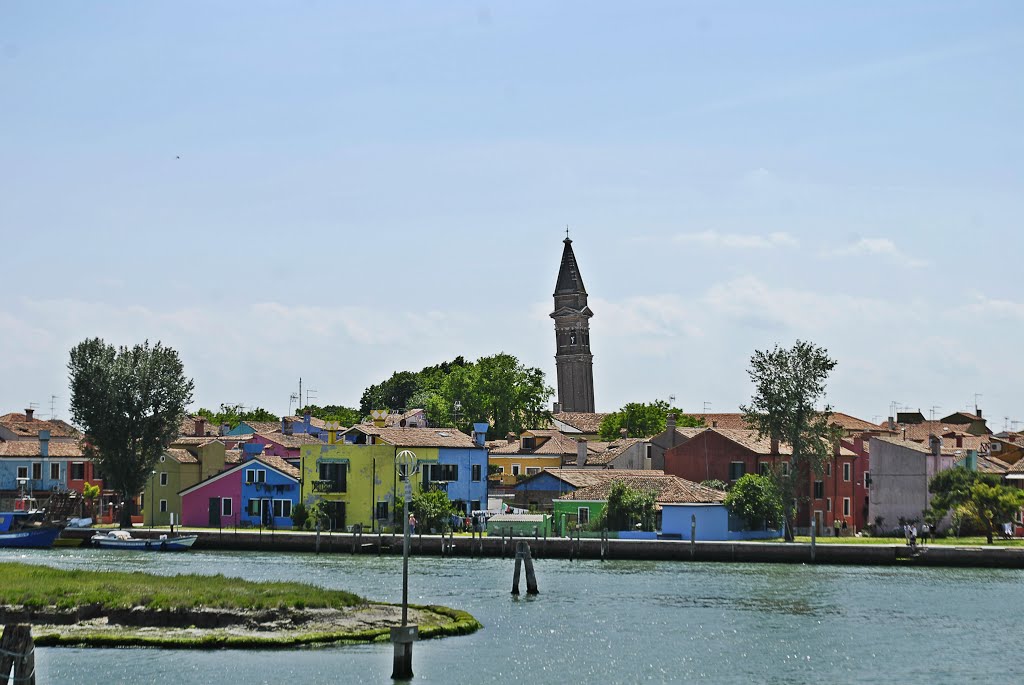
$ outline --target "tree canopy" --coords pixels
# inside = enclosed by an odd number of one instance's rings
[[[1024,505],[1024,492],[1019,489],[999,484],[994,485],[983,482],[977,482],[971,487],[969,504],[972,508],[975,515],[982,525],[985,531],[988,544],[992,544],[994,531],[1002,524],[1012,522],[1020,518],[1020,508]]]
[[[222,403],[217,413],[204,407],[199,409],[194,413],[206,419],[210,425],[217,426],[227,424],[233,429],[243,422],[277,422],[281,418],[259,406],[253,409],[245,409],[243,405]]]
[[[544,383],[544,375],[540,369],[527,367],[512,355],[500,353],[469,362],[458,356],[454,361],[426,368],[419,372],[397,372],[389,379],[364,391],[359,411],[368,413],[372,409],[406,409],[420,407],[426,409],[428,419],[435,425],[451,426],[470,433],[474,422],[488,422],[494,434],[503,436],[509,432],[518,433],[546,422],[549,416],[546,406],[554,391]]]
[[[668,401],[656,400],[650,403],[628,403],[618,410],[605,416],[599,427],[600,440],[611,441],[620,437],[622,428],[626,428],[628,437],[645,438],[661,433],[666,429],[668,413],[676,413],[677,427],[696,427],[704,424],[701,420],[685,414],[680,410],[669,406]]]
[[[632,530],[639,524],[640,529],[644,531],[653,531],[656,525],[655,494],[649,491],[632,487],[621,481],[614,481],[610,487],[607,504],[603,511],[598,525],[609,530],[619,531]]]
[[[793,501],[805,492],[805,480],[811,471],[821,474],[825,461],[831,457],[833,444],[839,439],[841,429],[830,424],[831,411],[827,404],[821,411],[815,407],[824,396],[827,378],[838,363],[829,357],[826,350],[811,343],[797,340],[791,349],[776,347],[770,351],[756,351],[751,359],[748,374],[755,388],[750,405],[740,407],[746,422],[757,430],[761,436],[789,443],[792,448],[789,476],[778,478],[784,498],[786,539],[793,540]]]
[[[143,488],[159,457],[177,435],[186,407],[192,399],[193,381],[185,377],[182,364],[176,351],[158,342],[151,347],[148,342],[129,348],[110,345],[98,338],[84,340],[72,349],[68,366],[70,381],[70,408],[72,419],[86,432],[85,452],[102,470],[106,486],[119,493],[125,504],[121,512],[121,526],[130,526],[130,502]]]
[[[972,471],[962,466],[958,466],[938,472],[929,483],[929,490],[932,494],[930,518],[937,521],[952,511],[956,519],[979,525],[986,534],[988,543],[991,544],[994,531],[1003,523],[1018,519],[1020,507],[1024,505],[1024,491],[1004,485],[1000,476]]]
[[[342,426],[348,428],[360,423],[364,416],[360,411],[356,409],[338,405],[332,405],[318,406],[314,404],[298,409],[295,414],[301,417],[308,412],[312,417],[326,421],[336,421]]]
[[[736,481],[726,496],[725,503],[735,515],[743,519],[751,530],[775,529],[783,520],[784,512],[782,495],[774,479],[749,472]]]

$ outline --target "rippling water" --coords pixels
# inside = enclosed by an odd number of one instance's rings
[[[1024,681],[1024,669],[1014,655],[1024,597],[1024,570],[933,569],[651,562],[537,560],[539,597],[515,599],[510,596],[512,560],[415,558],[410,561],[410,602],[442,604],[471,611],[486,627],[474,635],[417,643],[413,654],[416,683],[571,683],[692,682],[721,683],[1011,683]],[[36,653],[40,683],[258,683],[389,682],[392,651],[389,644],[260,652],[216,651],[41,649]],[[191,551],[184,554],[148,554],[87,549],[40,551],[0,550],[0,558],[67,567],[147,571],[153,573],[218,573],[258,580],[295,579],[326,587],[347,589],[379,601],[401,601],[401,559],[396,557]]]

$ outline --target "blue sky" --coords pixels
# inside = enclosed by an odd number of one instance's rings
[[[120,344],[159,339],[179,350],[196,385],[196,407],[238,402],[284,412],[301,376],[318,403],[356,404],[364,387],[398,370],[506,351],[554,376],[551,297],[567,223],[591,299],[597,408],[672,396],[686,410],[733,411],[751,395],[746,366],[752,351],[805,338],[823,346],[839,361],[827,397],[836,408],[869,420],[883,418],[893,402],[944,415],[978,401],[995,428],[1024,417],[1018,393],[1024,296],[1016,274],[1024,212],[1024,8],[1018,3],[329,3],[4,3],[0,7],[0,229],[3,239],[0,311],[0,410],[15,411],[33,401],[67,418],[66,353],[88,335]]]

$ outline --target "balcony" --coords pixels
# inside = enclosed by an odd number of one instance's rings
[[[312,486],[312,491],[315,493],[328,493],[345,492],[345,484],[341,482],[332,480],[315,480],[311,482]]]

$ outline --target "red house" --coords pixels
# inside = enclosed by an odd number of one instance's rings
[[[792,450],[787,444],[760,437],[756,431],[744,429],[708,428],[681,444],[665,451],[665,472],[697,483],[712,479],[732,483],[747,473],[767,474],[774,470],[788,475]],[[849,446],[841,442],[821,474],[803,473],[802,480],[807,486],[806,494],[797,501],[796,527],[808,533],[813,521],[819,535],[834,530],[834,521],[846,522],[846,533],[851,535],[865,525],[866,512],[863,503],[863,474],[868,459],[854,450],[852,441]]]

